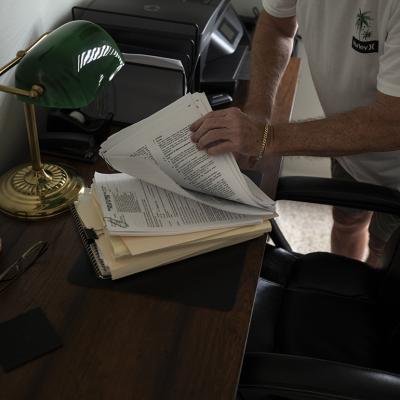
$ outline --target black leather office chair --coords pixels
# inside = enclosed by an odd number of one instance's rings
[[[379,400],[400,399],[400,230],[391,238],[385,270],[374,270],[365,263],[328,253],[318,252],[304,255],[293,253],[285,240],[279,245],[267,247],[257,293],[238,395],[238,399],[336,399]],[[280,179],[277,198],[346,206],[393,213],[400,216],[400,193],[389,189],[367,184],[355,184],[330,179],[289,177]],[[278,234],[274,240],[278,242],[282,235]]]

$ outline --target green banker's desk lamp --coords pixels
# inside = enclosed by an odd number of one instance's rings
[[[22,165],[10,170],[0,177],[0,211],[10,215],[24,219],[40,219],[50,217],[65,211],[76,198],[83,187],[83,181],[72,169],[56,164],[42,163],[40,153],[35,114],[35,105],[53,108],[80,108],[92,102],[101,90],[124,65],[120,51],[112,38],[101,27],[88,21],[72,21],[61,26],[53,31],[42,36],[26,50],[18,52],[15,58],[0,69],[0,76],[17,65],[15,76],[15,87],[11,87],[0,85],[0,91],[15,94],[24,104],[25,115],[31,160],[31,164]]]

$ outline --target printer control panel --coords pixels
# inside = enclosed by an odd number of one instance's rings
[[[228,20],[224,18],[220,24],[218,28],[219,32],[232,44],[234,44],[237,37],[238,37],[239,33],[239,32]]]
[[[207,55],[208,61],[232,54],[236,51],[238,45],[244,34],[243,26],[233,8],[228,4],[221,16],[216,22],[216,26],[211,34],[211,41]]]

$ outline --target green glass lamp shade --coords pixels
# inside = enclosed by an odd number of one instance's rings
[[[53,31],[46,36],[27,52],[18,65],[15,75],[16,88],[30,90],[35,85],[39,85],[45,89],[43,95],[33,98],[18,96],[21,101],[44,107],[65,108],[77,108],[85,106],[94,100],[103,87],[111,80],[124,64],[121,54],[114,40],[100,26],[88,21],[79,20],[66,23]]]

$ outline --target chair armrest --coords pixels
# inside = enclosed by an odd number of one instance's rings
[[[374,211],[386,212],[391,214],[400,215],[400,191],[377,185],[358,182],[350,182],[336,179],[311,177],[290,176],[290,177],[280,177],[278,184],[276,200],[291,200],[305,202],[331,205],[349,207]]]
[[[272,394],[292,399],[367,400],[394,400],[400,398],[400,375],[390,373],[383,371],[359,367],[343,363],[305,357],[271,353],[246,353],[244,360],[239,390],[245,400],[251,399],[253,394],[257,398],[262,398],[260,394]]]

